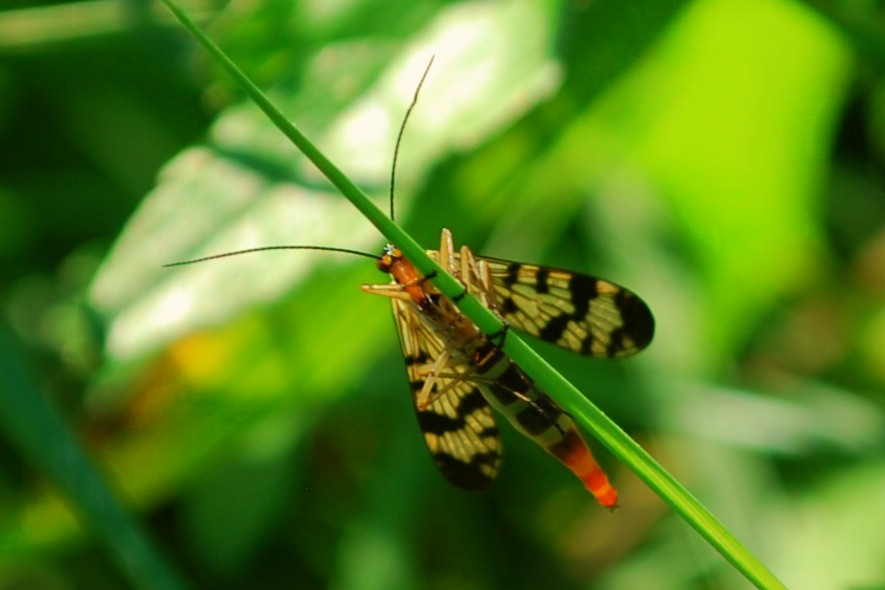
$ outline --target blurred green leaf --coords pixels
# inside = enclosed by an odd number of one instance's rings
[[[0,424],[16,445],[48,474],[77,508],[81,516],[117,559],[118,565],[134,587],[149,589],[178,589],[187,587],[120,504],[79,443],[54,409],[49,404],[24,366],[24,361],[4,326],[0,331]],[[12,548],[28,540],[6,533],[3,545]],[[37,523],[37,532],[47,533],[52,523]]]

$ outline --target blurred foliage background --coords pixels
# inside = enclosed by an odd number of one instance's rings
[[[158,4],[104,0],[64,3],[6,0],[0,17],[0,377],[5,432],[0,432],[0,588],[127,588],[133,573],[98,540],[111,524],[88,514],[76,499],[90,484],[60,485],[70,442],[10,402],[19,364],[27,367],[21,390],[38,390],[57,409],[123,504],[182,578],[197,588],[745,588],[750,585],[625,469],[598,452],[621,492],[621,511],[605,513],[565,470],[507,429],[501,478],[489,492],[471,495],[448,486],[430,462],[415,423],[387,301],[360,294],[358,284],[385,280],[369,261],[319,252],[268,253],[167,270],[163,263],[246,247],[275,244],[335,245],[375,252],[384,241],[266,121]],[[625,362],[588,361],[537,343],[543,355],[646,447],[792,589],[883,588],[885,583],[885,9],[881,1],[715,0],[601,3],[512,0],[493,1],[238,1],[184,4],[226,51],[339,166],[385,206],[393,140],[428,56],[437,58],[406,134],[399,164],[396,216],[422,243],[435,247],[442,226],[479,253],[588,271],[627,285],[650,303],[659,324],[651,349]],[[45,451],[62,457],[58,470],[41,459]]]

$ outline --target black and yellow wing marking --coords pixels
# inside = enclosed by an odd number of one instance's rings
[[[471,365],[466,363],[446,365],[442,374],[430,375],[428,369],[445,351],[446,345],[436,332],[424,323],[411,303],[392,298],[395,322],[398,330],[419,425],[431,454],[438,468],[449,481],[463,489],[480,490],[488,487],[497,474],[500,464],[501,446],[498,429],[491,408],[476,384],[470,381]],[[428,398],[434,400],[424,408],[420,407],[418,398],[428,378],[433,380]]]
[[[497,259],[476,257],[488,266],[489,280],[496,310],[510,326],[557,345],[585,355],[603,358],[621,357],[636,353],[648,345],[654,335],[654,319],[648,306],[632,292],[611,282],[588,275],[564,270]]]

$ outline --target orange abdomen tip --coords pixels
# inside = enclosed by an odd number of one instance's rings
[[[596,498],[599,503],[604,507],[613,509],[618,507],[618,492],[611,484],[608,479],[606,474],[598,467],[587,475],[580,477],[585,486]]]
[[[609,481],[607,476],[597,462],[586,444],[577,432],[573,431],[566,432],[560,442],[548,449],[580,479],[601,505],[607,508],[617,508],[618,493]]]

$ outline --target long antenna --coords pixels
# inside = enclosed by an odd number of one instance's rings
[[[174,267],[188,265],[206,261],[257,252],[277,250],[315,250],[344,253],[361,256],[378,260],[377,256],[360,251],[343,248],[320,246],[290,245],[278,245],[252,248],[222,253],[199,258],[175,262],[163,265],[165,267]],[[406,125],[412,111],[416,105],[421,90],[436,56],[432,55],[422,75],[410,104],[406,111],[398,133],[394,151],[390,180],[390,219],[394,220],[394,195],[396,168],[399,150]]]
[[[199,258],[171,263],[163,265],[165,267],[173,267],[193,264],[205,261],[245,254],[264,251],[277,250],[315,250],[335,252],[357,255],[378,260],[377,256],[360,251],[343,248],[320,246],[281,245],[279,246],[267,246],[228,252]]]
[[[419,94],[434,60],[435,55],[432,55],[425,69],[414,94],[412,101],[407,109],[399,130],[395,146],[391,170],[390,185],[390,219],[394,221],[394,192],[397,160],[400,146],[406,124],[413,109],[417,102]]]

